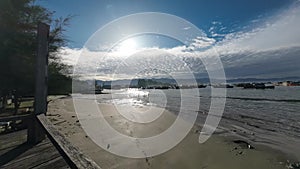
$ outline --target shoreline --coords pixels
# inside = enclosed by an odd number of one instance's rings
[[[203,168],[207,167],[212,168],[230,168],[234,169],[241,168],[286,168],[288,164],[287,160],[295,160],[278,150],[262,145],[251,144],[255,149],[250,149],[244,146],[244,142],[239,144],[232,141],[237,140],[244,140],[241,138],[233,135],[215,134],[206,142],[202,144],[198,143],[199,132],[202,128],[198,125],[195,125],[187,136],[176,146],[170,150],[164,153],[154,157],[147,157],[140,159],[130,159],[114,155],[96,145],[84,132],[80,125],[73,107],[72,98],[68,97],[69,98],[57,99],[49,103],[49,108],[47,116],[58,129],[77,147],[91,158],[103,168],[116,168],[120,167],[131,168],[187,168]],[[98,106],[104,111],[109,122],[116,130],[130,136],[139,137],[146,137],[157,134],[165,130],[173,122],[175,115],[168,111],[164,111],[163,116],[157,119],[152,126],[143,125],[139,127],[134,123],[128,122],[121,118],[114,109],[110,103],[102,103]]]

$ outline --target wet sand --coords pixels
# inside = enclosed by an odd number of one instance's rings
[[[241,138],[230,136],[225,137],[219,134],[215,134],[205,143],[199,145],[198,138],[201,127],[195,125],[187,136],[176,146],[172,149],[164,153],[154,157],[148,157],[136,159],[127,158],[114,155],[96,145],[86,134],[81,127],[76,115],[71,97],[62,99],[57,99],[49,103],[47,116],[52,122],[69,140],[73,144],[79,148],[84,153],[92,159],[104,169],[110,168],[140,168],[169,168],[180,169],[184,168],[222,169],[251,169],[255,168],[270,169],[275,169],[286,168],[289,157],[278,151],[265,146],[253,145],[255,149],[250,149],[246,146],[242,144],[232,142]],[[161,116],[150,124],[140,124],[128,121],[121,115],[117,111],[113,105],[108,103],[101,103],[99,106],[109,124],[118,131],[129,136],[138,137],[149,137],[161,133],[171,125],[175,121],[176,116],[170,112],[165,110]],[[161,111],[160,107],[152,110],[155,111]],[[147,107],[140,107],[140,109],[147,109]],[[119,140],[121,145],[123,140]]]

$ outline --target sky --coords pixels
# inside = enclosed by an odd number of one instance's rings
[[[159,12],[174,15],[184,19],[199,28],[205,35],[202,37],[196,37],[193,40],[193,47],[210,47],[204,50],[191,52],[186,51],[191,48],[169,37],[144,35],[125,40],[115,47],[117,52],[113,54],[92,51],[84,52],[89,56],[80,67],[87,72],[94,71],[94,69],[89,70],[90,67],[97,67],[97,78],[102,79],[109,79],[107,76],[116,72],[113,71],[119,66],[120,61],[124,61],[124,57],[120,57],[120,52],[130,52],[138,47],[159,50],[156,54],[149,54],[149,52],[139,53],[139,57],[133,56],[136,60],[148,58],[160,58],[167,55],[173,55],[179,57],[184,60],[186,65],[199,77],[205,74],[202,58],[208,58],[217,54],[221,58],[227,78],[243,78],[252,77],[261,78],[280,77],[299,76],[300,58],[299,60],[300,47],[300,12],[299,1],[293,0],[230,0],[222,1],[213,0],[207,1],[202,0],[192,1],[166,0],[162,1],[154,0],[124,0],[120,1],[110,0],[92,0],[88,1],[76,0],[66,0],[62,1],[58,0],[38,0],[37,3],[55,12],[55,17],[63,16],[74,15],[70,27],[67,28],[66,36],[70,40],[67,46],[63,47],[61,51],[61,56],[64,62],[73,65],[77,62],[82,53],[86,47],[86,43],[91,36],[98,30],[107,24],[119,18],[132,14],[144,12]],[[161,70],[174,71],[183,71],[172,68],[175,63],[171,62],[160,64],[159,59],[152,59],[151,64],[145,65],[161,65]],[[128,78],[132,76],[125,77],[131,72],[123,72],[122,78]],[[134,64],[131,59],[131,64],[137,66],[144,65],[137,61]],[[171,66],[164,66],[169,63]],[[102,61],[98,61],[100,57]]]
[[[215,33],[221,33],[225,34],[244,29],[252,22],[256,22],[281,11],[292,4],[293,0],[228,0],[224,1],[220,0],[194,0],[190,1],[176,0],[118,0],[91,0],[87,1],[79,0],[38,0],[37,3],[42,5],[55,12],[56,17],[72,15],[75,17],[72,20],[71,25],[67,30],[66,34],[70,42],[68,46],[72,48],[81,48],[84,44],[93,33],[106,24],[120,17],[135,13],[146,12],[159,12],[172,14],[184,18],[209,34],[213,32],[208,30],[214,27],[221,29],[221,28],[225,28],[221,30],[215,30]]]

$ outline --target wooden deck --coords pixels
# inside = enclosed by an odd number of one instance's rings
[[[27,144],[27,130],[23,130],[3,135],[0,135],[0,168],[6,169],[10,169],[12,168],[16,169],[35,168],[35,169],[40,168],[53,168],[57,169],[64,168],[70,168],[59,152],[48,138],[45,139],[41,142],[35,145]]]
[[[12,121],[20,120],[26,124],[27,130],[23,130],[7,134],[0,135],[0,168],[24,169],[31,168],[53,168],[57,169],[62,168],[96,169],[100,169],[100,167],[92,160],[86,156],[70,143],[53,125],[46,117],[48,95],[47,97],[48,86],[47,82],[48,76],[48,57],[49,53],[48,51],[50,26],[39,22],[37,32],[37,38],[38,46],[35,64],[35,81],[34,104],[34,110],[31,114],[0,117],[0,122],[4,122],[4,123]]]

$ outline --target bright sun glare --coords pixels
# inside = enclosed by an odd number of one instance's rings
[[[136,52],[137,46],[137,44],[135,40],[131,39],[128,39],[120,43],[120,45],[117,51],[123,54],[127,54],[125,55],[132,54],[135,50]]]

